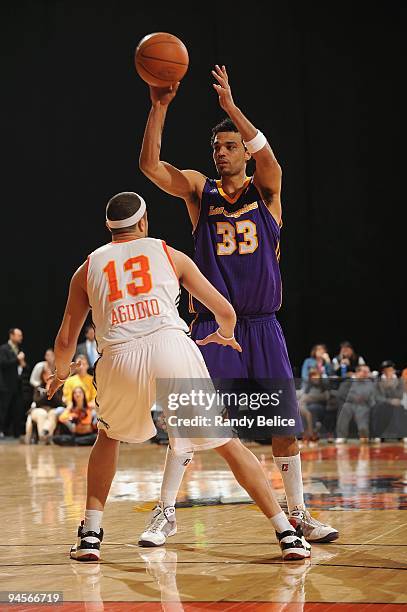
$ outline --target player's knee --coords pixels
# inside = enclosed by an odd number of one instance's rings
[[[238,453],[240,448],[242,444],[238,438],[233,438],[224,444],[214,449],[216,452],[226,459],[233,456]]]
[[[289,456],[293,454],[297,454],[299,451],[298,444],[297,440],[295,436],[273,436],[272,443],[273,453],[276,455],[285,456]]]
[[[97,436],[96,443],[97,444],[99,445],[112,446],[120,444],[120,441],[114,439],[107,436],[106,432],[102,429],[100,429]]]

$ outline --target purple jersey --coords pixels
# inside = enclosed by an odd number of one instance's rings
[[[279,266],[280,240],[280,227],[267,208],[251,178],[246,178],[243,188],[234,198],[230,198],[222,189],[221,182],[213,179],[207,179],[203,190],[199,220],[194,233],[195,251],[194,260],[200,270],[217,289],[235,308],[237,315],[270,314],[280,309],[282,292]],[[190,311],[200,313],[209,312],[200,302],[190,296]]]

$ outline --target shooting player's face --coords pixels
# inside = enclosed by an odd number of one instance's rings
[[[219,132],[215,137],[213,145],[213,157],[217,171],[220,176],[231,176],[244,171],[247,162],[250,158],[250,155],[245,148],[242,141],[241,134],[237,132]]]

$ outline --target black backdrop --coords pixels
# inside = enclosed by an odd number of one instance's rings
[[[349,338],[374,368],[385,358],[395,358],[399,367],[407,366],[405,328],[405,258],[406,228],[403,217],[405,149],[400,126],[406,109],[401,93],[405,76],[405,19],[403,1],[348,5],[341,2],[324,3],[252,2],[242,6],[235,2],[182,4],[153,2],[107,1],[77,3],[47,0],[15,1],[2,2],[1,35],[3,71],[2,105],[3,149],[0,336],[6,341],[8,326],[20,326],[26,335],[24,345],[31,363],[40,358],[44,348],[53,342],[63,312],[69,277],[90,251],[109,239],[103,223],[104,206],[110,195],[123,190],[139,190],[149,203],[150,235],[164,238],[171,245],[191,253],[192,244],[188,217],[183,203],[160,192],[138,171],[138,155],[149,106],[148,90],[133,69],[133,51],[140,38],[151,31],[169,31],[181,37],[190,51],[190,69],[168,114],[162,156],[181,168],[195,168],[213,176],[209,135],[211,126],[224,117],[211,86],[210,68],[216,62],[228,65],[235,101],[268,137],[283,168],[284,226],[282,236],[283,305],[279,317],[285,332],[292,362],[298,367],[314,342],[325,341],[334,354],[340,341]]]

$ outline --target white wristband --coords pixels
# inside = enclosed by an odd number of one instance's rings
[[[255,137],[249,141],[244,141],[244,144],[247,150],[250,154],[254,154],[260,150],[267,144],[267,140],[263,133],[259,130],[258,131]]]
[[[227,341],[234,340],[234,334],[232,337],[228,338],[225,337],[220,334],[219,329],[220,329],[219,327],[216,331],[216,334],[223,340]]]

